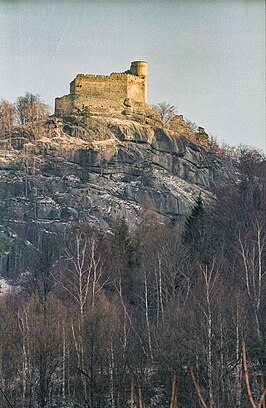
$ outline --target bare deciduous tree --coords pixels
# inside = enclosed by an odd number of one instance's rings
[[[7,101],[2,99],[0,102],[0,130],[5,130],[10,131],[14,125],[15,124],[16,116],[16,110],[14,104],[12,104]]]
[[[176,107],[165,102],[162,102],[155,106],[155,109],[156,113],[160,119],[161,120],[165,123],[167,124],[168,123],[176,116],[177,112]]]
[[[21,96],[17,98],[16,105],[16,109],[18,117],[19,123],[23,125],[28,124],[32,126],[34,122],[38,122],[38,121],[47,117],[49,113],[48,106],[42,102],[39,95],[34,95],[28,92],[24,95],[26,96]]]

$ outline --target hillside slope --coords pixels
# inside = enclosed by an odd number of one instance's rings
[[[21,127],[6,135],[7,144],[3,147],[1,158],[0,199],[1,225],[1,272],[12,277],[20,262],[26,248],[38,246],[38,241],[43,232],[52,232],[63,236],[67,228],[76,223],[87,223],[102,229],[107,229],[111,222],[119,216],[124,216],[132,229],[147,210],[162,222],[177,221],[188,215],[199,193],[208,200],[212,197],[212,187],[232,176],[232,170],[226,162],[187,139],[185,134],[177,134],[168,129],[159,122],[129,119],[114,117],[95,116],[80,119],[76,117],[60,118],[51,117],[47,122],[33,132]]]

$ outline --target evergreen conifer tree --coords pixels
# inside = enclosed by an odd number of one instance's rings
[[[197,248],[200,242],[203,235],[204,224],[203,221],[203,215],[204,211],[203,206],[203,202],[201,197],[201,193],[196,198],[194,207],[192,208],[191,215],[187,217],[183,234],[183,241],[185,244],[189,244]]]

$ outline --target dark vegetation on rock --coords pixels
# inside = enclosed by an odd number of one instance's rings
[[[1,145],[0,168],[0,249],[3,292],[6,281],[13,287],[0,297],[0,370],[0,406],[25,407],[51,408],[56,407],[120,407],[133,406],[132,384],[135,386],[134,401],[146,407],[201,407],[204,402],[208,408],[241,407],[249,401],[262,408],[265,373],[265,201],[265,159],[253,149],[238,149],[220,148],[207,134],[204,129],[186,121],[167,104],[158,105],[157,115],[97,116],[84,111],[67,118],[49,117],[47,109],[38,96],[26,94],[15,107],[4,101],[0,103],[0,139]],[[246,354],[250,388],[248,396],[242,363]],[[142,397],[137,392],[138,382]]]

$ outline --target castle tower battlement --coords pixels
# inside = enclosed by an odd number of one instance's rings
[[[143,61],[132,61],[131,64],[130,71],[132,75],[147,77],[147,73],[148,69],[147,62]]]
[[[114,112],[120,112],[131,107],[133,110],[147,104],[147,87],[148,67],[146,61],[133,61],[129,70],[121,73],[113,73],[108,76],[103,75],[85,74],[78,74],[70,84],[70,94],[55,99],[55,116],[66,116],[88,107],[90,112],[99,112],[103,111]]]

